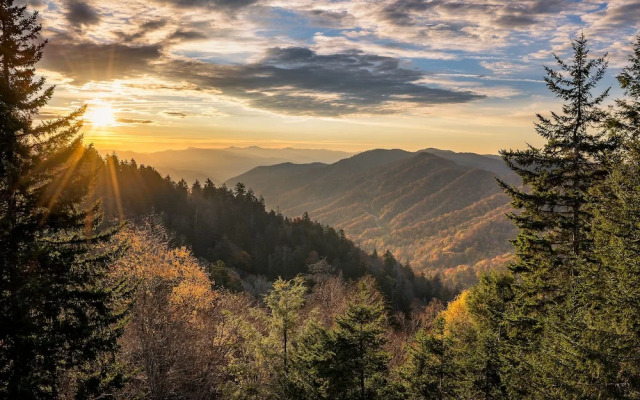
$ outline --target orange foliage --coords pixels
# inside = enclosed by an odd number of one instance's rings
[[[188,249],[184,247],[173,249],[168,248],[165,241],[161,239],[162,233],[152,233],[147,230],[137,230],[126,234],[130,244],[129,250],[120,263],[121,273],[125,274],[138,281],[139,290],[144,290],[147,295],[153,296],[160,288],[170,291],[168,298],[168,306],[175,312],[179,311],[194,315],[200,312],[210,310],[213,305],[216,296],[211,287],[211,281]]]
[[[211,360],[220,358],[225,351],[212,339],[218,294],[212,290],[211,282],[201,266],[186,247],[172,249],[168,243],[167,236],[159,225],[149,224],[142,228],[134,228],[122,233],[129,244],[128,250],[118,263],[117,272],[120,276],[135,280],[137,284],[134,304],[130,320],[120,341],[122,361],[133,371],[138,371],[124,390],[120,398],[137,398],[142,393],[150,393],[149,398],[166,398],[174,396],[170,391],[174,389],[183,392],[185,387],[195,388],[191,381],[200,379],[203,383],[217,379],[218,370],[212,370]]]

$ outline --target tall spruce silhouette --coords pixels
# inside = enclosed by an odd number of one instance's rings
[[[93,149],[83,147],[80,132],[85,107],[81,107],[67,116],[39,123],[34,122],[41,108],[51,99],[54,87],[45,87],[45,78],[36,78],[35,65],[41,58],[47,41],[41,41],[37,12],[31,13],[23,6],[16,6],[13,0],[0,0],[0,318],[0,397],[14,399],[43,399],[77,395],[79,399],[105,390],[123,377],[114,369],[113,354],[126,310],[122,301],[128,290],[122,282],[107,286],[105,278],[109,262],[118,252],[107,243],[114,230],[98,230],[101,216],[98,203],[85,207],[95,170],[97,155]]]
[[[559,311],[566,317],[576,314],[561,308],[573,304],[570,299],[578,295],[580,288],[579,272],[586,259],[591,257],[593,245],[590,233],[593,216],[588,205],[590,201],[590,190],[604,179],[607,173],[605,157],[616,149],[617,143],[602,127],[607,115],[600,107],[608,94],[608,89],[596,96],[594,92],[607,67],[605,58],[590,58],[586,39],[582,33],[572,44],[573,58],[566,62],[555,56],[559,70],[546,67],[545,81],[550,91],[563,102],[561,112],[551,112],[550,118],[537,114],[536,132],[547,141],[541,148],[529,147],[523,151],[503,150],[501,155],[511,169],[522,178],[524,188],[499,182],[511,199],[516,212],[509,215],[519,230],[515,241],[516,260],[510,267],[517,277],[515,295],[507,320],[513,340],[510,344],[512,351],[508,356],[511,367],[511,380],[522,392],[511,394],[516,397],[524,397],[534,386],[527,382],[533,378],[531,372],[548,368],[539,352],[543,332],[558,331]]]

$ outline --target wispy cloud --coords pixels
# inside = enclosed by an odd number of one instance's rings
[[[590,38],[594,55],[608,52],[613,68],[625,65],[634,35],[640,30],[640,6],[636,0],[580,1],[552,0],[300,0],[136,0],[20,0],[40,10],[45,36],[51,39],[39,68],[60,83],[58,91],[92,96],[91,84],[119,85],[119,96],[135,96],[137,104],[128,108],[134,111],[144,109],[143,114],[118,115],[132,129],[146,125],[189,126],[196,120],[218,127],[220,132],[244,129],[250,118],[268,118],[274,125],[311,118],[352,123],[379,115],[389,119],[421,114],[425,125],[439,118],[443,105],[476,109],[502,101],[507,109],[544,95],[542,64],[553,64],[552,53],[565,55],[570,51],[569,40],[582,30]],[[185,109],[182,104],[194,105],[196,112]]]

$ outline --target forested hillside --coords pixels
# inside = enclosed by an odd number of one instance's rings
[[[103,155],[115,153],[119,158],[127,160],[135,159],[139,164],[151,165],[163,175],[169,175],[177,180],[184,179],[190,183],[199,180],[211,179],[214,183],[219,184],[232,177],[258,166],[266,166],[278,164],[285,162],[304,163],[316,162],[331,163],[351,155],[347,152],[317,149],[299,149],[289,148],[275,149],[252,146],[250,147],[233,147],[209,149],[205,148],[189,148],[182,150],[170,150],[146,153],[120,150],[114,151],[99,149]]]
[[[229,183],[241,182],[264,197],[267,208],[277,209],[285,215],[294,216],[307,212],[315,219],[344,230],[347,236],[367,250],[391,250],[398,259],[410,262],[415,271],[429,273],[444,272],[451,282],[467,286],[474,282],[477,273],[505,264],[512,252],[508,241],[514,234],[513,225],[505,217],[509,209],[508,198],[497,185],[494,177],[499,176],[512,182],[516,181],[503,162],[493,157],[429,149],[421,152],[413,153],[400,150],[376,150],[368,151],[330,165],[316,164],[284,164],[268,167],[259,167],[230,180]]]
[[[346,279],[356,279],[368,273],[375,276],[395,309],[409,311],[413,301],[426,302],[435,297],[447,300],[453,293],[445,289],[437,276],[426,278],[398,262],[391,252],[371,255],[359,249],[341,231],[312,221],[307,215],[289,219],[273,211],[267,212],[262,198],[257,198],[252,191],[238,183],[232,191],[225,186],[218,187],[209,180],[202,185],[197,181],[189,188],[184,180],[175,183],[168,177],[164,178],[152,167],[118,160],[115,156],[110,156],[104,161],[96,155],[93,169],[97,171],[96,199],[101,201],[107,217],[140,221],[150,214],[156,215],[175,237],[176,244],[188,245],[195,255],[215,264],[215,282],[240,289],[242,283],[258,295],[267,290],[269,282],[279,277],[287,279],[309,272],[309,267],[323,261]]]

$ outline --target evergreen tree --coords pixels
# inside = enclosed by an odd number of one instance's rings
[[[561,113],[551,112],[551,119],[539,115],[535,130],[547,141],[542,148],[530,147],[523,151],[501,151],[502,156],[511,169],[523,179],[524,189],[500,181],[500,185],[512,199],[512,204],[520,212],[509,215],[519,229],[515,244],[517,259],[510,267],[518,278],[508,317],[510,341],[507,358],[509,369],[508,381],[514,397],[526,397],[537,390],[531,381],[542,387],[557,386],[558,381],[569,377],[559,375],[554,368],[563,361],[562,354],[566,350],[553,345],[553,336],[574,335],[576,326],[566,316],[576,317],[575,299],[584,288],[578,277],[583,260],[589,257],[593,248],[590,232],[593,216],[588,207],[591,189],[606,176],[605,156],[616,149],[617,143],[602,131],[601,125],[607,115],[599,108],[607,95],[608,90],[597,96],[592,93],[603,76],[607,65],[604,58],[589,59],[586,38],[582,35],[572,42],[573,56],[572,62],[566,62],[555,56],[560,70],[547,69],[546,85],[563,103]],[[548,348],[541,350],[544,335],[550,342]]]
[[[383,345],[387,342],[384,336],[385,330],[385,310],[381,295],[375,288],[375,284],[372,278],[366,277],[357,282],[357,288],[354,298],[350,300],[344,313],[336,317],[336,327],[331,333],[329,344],[333,354],[328,371],[329,385],[328,392],[330,398],[351,399],[374,399],[379,397],[379,392],[385,385],[387,370],[388,355],[383,349]]]
[[[507,399],[506,386],[502,372],[504,364],[502,356],[504,352],[504,344],[508,338],[504,329],[506,308],[513,298],[513,277],[510,273],[500,272],[494,272],[480,277],[479,283],[470,290],[468,298],[468,308],[475,322],[475,340],[468,348],[468,355],[462,356],[466,364],[465,368],[465,378],[470,381],[471,395],[465,397],[477,399]]]
[[[109,232],[96,231],[100,221],[99,206],[83,207],[94,173],[90,160],[98,159],[95,150],[83,148],[79,133],[84,107],[67,116],[35,125],[32,120],[53,95],[53,87],[44,88],[45,79],[35,77],[35,65],[41,56],[47,41],[39,42],[41,27],[36,13],[30,14],[24,6],[15,6],[13,0],[0,0],[0,318],[0,397],[14,399],[60,398],[64,395],[86,398],[101,392],[118,383],[122,376],[114,370],[113,354],[126,307],[118,300],[127,291],[123,285],[111,287],[105,284],[108,263],[115,252],[104,242],[110,238]]]
[[[590,356],[581,363],[581,373],[574,389],[581,398],[640,398],[640,305],[637,300],[640,296],[640,228],[638,224],[640,217],[640,145],[636,139],[629,144],[625,160],[615,167],[610,176],[596,191],[598,200],[595,207],[594,232],[596,262],[590,263],[583,279],[595,282],[589,301],[580,316],[586,326],[578,342]]]
[[[411,399],[440,400],[452,399],[456,398],[456,369],[451,338],[444,333],[445,325],[443,317],[438,317],[434,322],[434,326],[430,332],[420,331],[409,349],[409,358],[403,372],[404,377],[408,384]]]
[[[637,36],[633,49],[633,53],[629,60],[629,65],[623,69],[621,73],[617,78],[621,87],[625,92],[625,98],[616,101],[618,108],[618,112],[616,116],[613,120],[613,126],[617,132],[619,132],[624,139],[634,141],[640,137],[640,35]]]
[[[579,357],[575,362],[577,374],[567,385],[576,398],[587,399],[616,398],[640,398],[640,330],[638,326],[640,311],[637,300],[640,295],[640,229],[637,224],[640,217],[640,127],[640,37],[637,38],[629,65],[618,77],[626,97],[617,101],[618,108],[613,126],[613,133],[624,142],[623,151],[610,157],[611,171],[606,180],[594,188],[591,209],[595,215],[592,230],[592,235],[595,247],[593,260],[585,263],[579,278],[588,289],[576,298],[579,307],[576,319],[580,321],[582,329],[572,337],[571,355]]]
[[[312,317],[306,323],[294,345],[294,351],[291,358],[292,364],[287,377],[284,398],[299,400],[309,400],[330,399],[327,393],[329,386],[330,360],[332,356],[332,342],[328,330]]]
[[[273,283],[273,288],[265,297],[265,302],[271,311],[272,323],[278,335],[282,336],[283,360],[284,371],[287,372],[287,367],[288,357],[287,353],[291,330],[295,327],[300,309],[304,303],[304,297],[306,290],[303,278],[297,277],[292,280],[285,281],[280,278]]]

